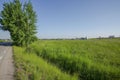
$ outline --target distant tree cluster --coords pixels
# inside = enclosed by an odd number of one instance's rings
[[[3,5],[3,10],[1,11],[0,18],[0,22],[1,26],[0,27],[2,30],[9,31],[14,44],[20,46],[27,46],[34,41],[38,39],[37,38],[35,35],[37,33],[36,30],[36,24],[35,26],[36,20],[36,14],[33,10],[33,9],[32,5],[30,1],[29,2],[25,2],[23,5],[19,0],[14,0],[13,2],[5,3]]]

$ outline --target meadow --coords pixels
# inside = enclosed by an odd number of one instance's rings
[[[37,79],[30,78],[32,79],[29,80],[120,80],[120,39],[102,39],[100,40],[96,39],[93,39],[89,40],[40,40],[30,45],[30,53],[23,52],[25,51],[24,48],[16,47],[14,47],[14,53],[16,65],[16,76],[20,78],[21,75],[23,75],[28,71],[27,73],[30,75],[38,76]],[[51,77],[43,79],[39,77],[43,75],[47,77]],[[36,65],[37,67],[38,70],[36,70]],[[42,67],[46,65],[48,66],[44,67]],[[24,74],[21,72],[22,70],[24,73]],[[21,79],[24,80],[26,79]],[[20,72],[19,70],[20,68]],[[57,75],[57,79],[56,77]]]
[[[13,51],[14,49],[14,53],[13,57],[14,55],[15,71],[15,80],[76,80],[79,78],[76,76],[72,76],[66,73],[61,71],[60,69],[55,66],[51,65],[52,64],[48,63],[44,60],[36,55],[37,54],[31,53],[27,53],[25,50],[25,48],[18,47],[14,46],[13,49],[14,47]]]

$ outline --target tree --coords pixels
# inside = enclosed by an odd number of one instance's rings
[[[2,30],[9,31],[14,44],[20,46],[26,46],[26,47],[31,43],[36,40],[37,40],[37,37],[34,35],[37,33],[36,30],[36,26],[35,24],[37,20],[36,19],[36,14],[33,10],[33,9],[32,5],[30,1],[28,2],[26,2],[22,5],[19,0],[14,0],[13,2],[5,3],[3,5],[3,10],[1,12],[0,17],[0,21],[1,27],[0,27]]]

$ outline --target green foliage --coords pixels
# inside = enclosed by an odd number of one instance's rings
[[[37,39],[36,35],[35,37],[36,31],[36,25],[35,27],[36,19],[36,15],[34,11],[33,12],[33,8],[31,2],[26,3],[23,5],[21,4],[19,0],[14,0],[13,2],[5,3],[3,5],[3,10],[1,11],[0,20],[0,24],[2,25],[1,28],[2,30],[9,31],[14,44],[18,45],[19,46],[28,46],[29,44]]]
[[[54,66],[49,63],[48,63],[41,58],[36,55],[37,54],[32,54],[32,53],[30,54],[25,52],[25,48],[18,47],[14,46],[14,57],[16,70],[15,73],[15,79],[18,80],[78,80],[76,76],[72,76],[62,72],[61,70]]]
[[[43,41],[43,40],[37,42],[31,45],[32,49],[33,47],[32,51],[36,53],[36,54],[44,59],[60,68],[62,70],[68,72],[66,73],[74,74],[78,74],[80,79],[85,80],[120,80],[120,39],[106,39],[104,40],[68,40],[47,40]]]

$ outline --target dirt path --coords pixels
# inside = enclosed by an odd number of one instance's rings
[[[14,67],[12,55],[13,55],[12,52],[12,47],[10,46],[1,46],[0,44],[0,80],[14,80]]]

